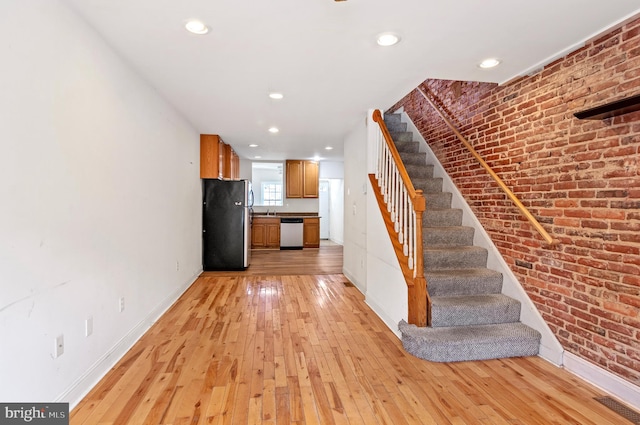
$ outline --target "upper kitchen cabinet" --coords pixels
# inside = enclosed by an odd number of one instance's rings
[[[294,160],[286,160],[286,198],[317,198],[319,191],[318,180],[319,176],[318,169],[318,163],[314,161]]]
[[[303,198],[303,187],[302,183],[303,179],[303,167],[302,165],[303,161],[299,160],[286,160],[286,198]]]
[[[304,161],[303,166],[303,198],[318,198],[319,194],[319,166],[317,162],[313,161]]]
[[[222,155],[221,148],[224,144],[218,135],[214,135],[200,134],[200,178],[207,179],[222,178],[222,170],[221,163]]]
[[[234,180],[239,179],[239,157],[230,145],[224,144],[222,156],[223,157],[222,162],[223,166],[222,171],[222,178],[227,179],[232,179]]]
[[[223,142],[221,138],[217,135],[210,135],[200,134],[200,177],[204,179],[239,179],[239,158],[231,146]]]

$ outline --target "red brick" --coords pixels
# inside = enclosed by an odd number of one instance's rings
[[[532,77],[523,77],[502,86],[493,84],[429,80],[424,83],[452,114],[462,130],[496,167],[496,171],[547,229],[563,242],[556,247],[544,244],[504,195],[477,165],[442,122],[414,92],[393,107],[404,106],[502,254],[549,325],[566,349],[631,382],[640,382],[640,350],[637,345],[640,335],[640,226],[640,111],[604,120],[576,120],[574,112],[640,93],[640,19],[636,19],[563,58],[557,60]],[[515,259],[525,260],[535,265],[530,271],[515,266]]]
[[[595,218],[599,218],[615,220],[624,220],[626,216],[625,212],[620,210],[608,210],[594,209],[592,212],[592,216]]]

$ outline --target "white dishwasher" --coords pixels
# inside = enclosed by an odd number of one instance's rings
[[[295,217],[282,217],[280,224],[280,250],[289,249],[303,249],[303,218]]]

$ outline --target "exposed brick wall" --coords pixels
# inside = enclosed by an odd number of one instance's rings
[[[391,108],[404,107],[464,196],[553,331],[567,350],[635,384],[640,385],[640,176],[638,165],[640,142],[640,112],[603,120],[577,120],[572,113],[640,93],[640,18],[543,68],[538,74],[500,86],[486,83],[427,80],[423,84],[435,97],[476,150],[539,220],[550,234],[562,242],[556,246],[547,245],[416,91],[412,92]]]

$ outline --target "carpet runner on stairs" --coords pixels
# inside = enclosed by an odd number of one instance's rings
[[[419,358],[439,362],[462,361],[537,355],[541,337],[540,333],[520,322],[520,302],[501,293],[502,287],[502,273],[487,268],[487,249],[473,245],[474,229],[462,225],[462,210],[451,208],[452,193],[442,191],[442,178],[433,177],[434,164],[427,164],[426,154],[420,151],[418,142],[413,140],[413,134],[407,131],[407,124],[401,122],[401,114],[385,114],[385,123],[393,139],[415,188],[423,190],[427,208],[423,216],[423,246],[424,270],[432,305],[431,315],[433,324],[429,327],[417,327],[402,321],[399,325],[404,349]]]

